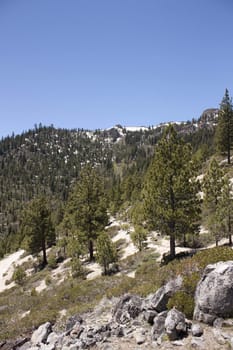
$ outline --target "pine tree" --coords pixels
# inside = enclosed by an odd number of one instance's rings
[[[219,229],[224,237],[228,237],[229,241],[229,245],[232,246],[233,221],[233,187],[228,177],[227,176],[224,180],[224,185],[222,189],[221,196],[218,202],[216,214],[216,218],[218,219],[219,227]]]
[[[210,163],[207,171],[205,175],[203,180],[204,206],[206,208],[208,217],[207,224],[208,228],[215,238],[216,244],[217,247],[220,237],[219,218],[217,215],[219,203],[222,194],[222,190],[224,185],[224,172],[214,157]]]
[[[86,165],[81,171],[79,180],[70,195],[65,211],[64,221],[69,222],[68,228],[78,239],[80,243],[84,243],[88,248],[90,260],[93,260],[94,256],[94,241],[97,239],[98,235],[108,223],[107,208],[105,197],[103,181],[97,170],[90,165]]]
[[[216,134],[216,141],[218,149],[221,153],[226,153],[227,155],[227,160],[229,165],[231,162],[231,150],[233,146],[233,107],[231,98],[230,98],[228,90],[226,88],[225,94],[220,105],[219,115],[218,120],[218,124]]]
[[[134,231],[132,231],[130,235],[132,240],[134,244],[139,250],[140,251],[144,250],[143,249],[146,245],[147,234],[145,230],[142,225],[134,225]]]
[[[199,184],[196,178],[196,172],[195,165],[192,160],[192,154],[190,144],[185,144],[183,140],[179,138],[173,126],[170,125],[165,131],[162,139],[157,145],[154,158],[147,172],[143,194],[144,200],[145,213],[148,223],[150,223],[151,228],[159,230],[161,233],[170,236],[170,254],[172,258],[175,256],[175,240],[183,234],[185,226],[186,233],[193,234],[198,232],[198,223],[200,216],[200,199],[198,198]]]
[[[136,247],[141,251],[146,247],[147,233],[147,232],[144,227],[145,219],[145,217],[143,207],[143,202],[138,200],[135,204],[132,211],[132,222],[134,227],[134,231],[132,231],[130,235],[133,242]]]
[[[42,249],[43,255],[43,267],[47,264],[46,248],[50,246],[55,243],[55,232],[53,224],[52,225],[51,214],[47,201],[45,197],[41,196],[30,201],[22,213],[21,229],[21,233],[25,247],[30,253],[35,254],[39,253]]]
[[[117,256],[115,246],[106,232],[102,232],[98,237],[96,247],[97,245],[97,260],[101,266],[103,266],[104,271],[104,275],[110,274],[109,273],[109,265],[112,263],[117,261]]]

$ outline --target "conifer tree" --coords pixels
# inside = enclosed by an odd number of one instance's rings
[[[80,243],[84,243],[87,247],[89,254],[90,260],[93,260],[94,256],[94,242],[107,224],[108,223],[107,208],[105,197],[103,181],[97,170],[90,165],[84,167],[80,173],[80,177],[76,185],[70,195],[65,211],[64,221],[69,222],[69,228],[73,235],[76,235]]]
[[[203,179],[204,205],[207,211],[208,218],[207,223],[208,228],[215,238],[216,244],[217,247],[220,237],[220,231],[219,222],[220,218],[218,216],[219,201],[221,197],[224,184],[224,172],[214,157],[210,163],[207,171]]]
[[[221,196],[218,202],[216,214],[216,217],[218,221],[219,230],[220,230],[222,236],[227,237],[228,237],[229,241],[229,245],[232,246],[233,221],[233,187],[228,177],[227,176],[224,180],[224,185],[222,189]]]
[[[107,275],[109,272],[109,265],[112,263],[117,261],[117,255],[115,247],[113,243],[110,238],[106,232],[102,232],[98,237],[96,247],[97,245],[97,260],[101,266],[103,266],[104,271],[104,275]]]
[[[227,155],[227,160],[229,165],[231,162],[231,150],[233,146],[233,110],[232,99],[230,98],[228,90],[226,88],[225,94],[220,105],[219,115],[218,120],[218,124],[216,134],[216,139],[218,150],[222,153],[226,153]]]
[[[32,200],[27,206],[24,210],[22,214],[21,229],[21,233],[26,248],[30,253],[35,254],[39,253],[42,249],[43,255],[43,267],[47,264],[46,248],[50,246],[55,243],[55,231],[52,222],[51,218],[51,214],[46,198],[42,196]]]
[[[134,232],[133,230],[130,235],[132,240],[134,244],[139,250],[140,251],[142,251],[145,246],[146,248],[147,232],[144,227],[145,217],[143,207],[143,202],[138,200],[135,204],[133,208],[132,215],[132,220],[134,228]]]
[[[183,140],[179,138],[173,126],[170,125],[166,130],[161,140],[157,145],[154,158],[151,163],[147,172],[146,177],[143,194],[146,219],[150,224],[151,228],[159,230],[163,234],[170,236],[170,254],[172,258],[175,256],[175,240],[182,235],[185,227],[187,233],[193,234],[198,232],[198,223],[200,216],[200,199],[198,198],[199,184],[196,178],[196,171],[194,162],[192,160],[192,152],[189,144],[185,144]]]

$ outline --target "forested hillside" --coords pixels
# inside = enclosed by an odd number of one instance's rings
[[[40,125],[20,135],[14,135],[3,138],[0,142],[0,226],[1,244],[1,254],[16,248],[19,243],[17,237],[21,213],[25,203],[40,194],[45,194],[50,200],[53,211],[53,219],[55,226],[59,224],[63,215],[63,206],[67,199],[71,187],[79,177],[80,170],[84,164],[90,163],[100,168],[105,184],[105,188],[113,211],[118,209],[127,201],[135,200],[141,188],[142,176],[147,168],[154,151],[154,147],[161,136],[166,124],[162,124],[156,127],[140,128],[125,128],[119,125],[107,130],[98,130],[92,131],[80,129],[71,130],[63,129],[57,129],[52,126],[47,127]],[[200,159],[208,157],[213,150],[213,138],[216,121],[217,110],[212,109],[204,112],[200,118],[191,122],[173,124],[175,128],[184,139],[192,144]]]

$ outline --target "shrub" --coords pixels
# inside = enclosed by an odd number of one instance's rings
[[[134,231],[130,234],[132,240],[134,244],[139,250],[139,251],[143,251],[141,250],[146,247],[147,234],[144,228],[140,225],[135,225]]]
[[[46,276],[45,281],[46,286],[51,285],[52,284],[52,280],[51,276],[47,275],[49,276]]]
[[[35,288],[32,288],[30,293],[31,297],[35,297],[39,294],[38,293]]]
[[[83,278],[83,280],[86,276],[86,272],[79,258],[72,258],[71,265],[71,273],[73,278]]]
[[[51,253],[48,258],[48,267],[51,269],[53,269],[57,268],[57,262],[56,255],[55,253]]]
[[[14,282],[20,285],[23,285],[26,279],[26,273],[22,267],[21,266],[17,266],[14,271],[12,279]]]
[[[97,249],[97,260],[99,264],[103,267],[103,271],[104,275],[105,275],[109,274],[110,270],[109,268],[110,264],[116,262],[117,260],[117,255],[115,247],[110,238],[106,232],[104,232],[99,235],[96,245]]]
[[[185,314],[187,318],[192,318],[193,314],[194,306],[194,300],[193,296],[190,295],[184,291],[178,291],[172,296],[168,302],[167,306],[169,310],[175,306],[177,309]]]

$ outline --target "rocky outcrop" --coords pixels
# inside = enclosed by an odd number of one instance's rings
[[[62,335],[52,331],[50,322],[42,325],[33,333],[30,341],[18,349],[23,350],[35,350],[39,349],[48,350],[71,350],[88,349],[95,346],[99,349],[102,349],[102,344],[121,338],[123,344],[125,340],[136,343],[134,345],[149,344],[156,340],[160,341],[165,333],[169,339],[173,340],[180,339],[187,334],[187,324],[185,320],[185,316],[180,312],[174,309],[169,311],[165,310],[159,313],[153,312],[145,307],[149,303],[143,303],[143,299],[135,295],[127,294],[118,300],[113,308],[112,314],[109,322],[100,324],[93,319],[87,316],[87,320],[79,315],[76,315],[68,319],[65,328],[66,329]],[[145,313],[150,315],[148,322],[145,317]],[[150,320],[153,316],[153,322]],[[151,322],[154,325],[151,327]]]
[[[64,326],[64,333],[59,333],[49,322],[41,326],[32,334],[30,341],[23,340],[15,347],[8,348],[0,345],[1,349],[6,350],[12,349],[19,350],[77,350],[81,349],[106,350],[133,350],[141,348],[149,350],[157,348],[161,350],[177,348],[184,350],[189,348],[206,349],[233,349],[233,320],[224,319],[225,315],[229,316],[233,307],[230,303],[232,296],[233,262],[227,262],[208,266],[197,288],[195,315],[196,319],[207,320],[214,319],[214,327],[207,325],[201,325],[197,322],[193,323],[185,318],[184,314],[175,308],[167,311],[167,303],[169,299],[181,286],[182,280],[178,278],[170,282],[161,288],[154,294],[144,299],[132,294],[127,294],[118,299],[105,299],[92,313],[83,315],[76,315],[69,318]],[[104,306],[106,309],[103,315]]]
[[[82,317],[76,316],[68,320],[64,327],[66,330],[62,333],[57,332],[55,326],[47,336],[46,334],[47,324],[42,325],[37,331],[33,333],[33,338],[37,339],[33,344],[32,339],[24,344],[18,342],[18,346],[4,347],[0,348],[4,350],[79,350],[83,349],[104,350],[130,350],[143,349],[152,350],[156,348],[161,350],[174,349],[186,350],[190,348],[203,349],[222,349],[226,350],[233,349],[233,327],[230,332],[228,327],[227,332],[221,328],[215,328],[205,325],[202,328],[197,322],[192,326],[190,321],[187,321],[182,313],[175,309],[158,313],[153,320],[153,327],[148,323],[143,316],[143,311],[139,312],[138,316],[128,319],[127,323],[120,324],[114,319],[117,304],[122,305],[119,299],[115,306],[113,305],[114,314],[110,315],[109,322],[102,322],[94,312],[90,314],[82,315]],[[39,333],[43,341],[38,344]],[[231,349],[228,344],[232,344]]]
[[[119,301],[116,305],[113,312],[113,316],[116,322],[120,324],[124,324],[131,320],[132,319],[136,318],[142,310],[142,300],[139,296],[127,294],[122,297],[121,297]]]
[[[194,319],[209,324],[213,324],[214,320],[218,318],[228,318],[233,317],[233,261],[228,261],[226,262],[221,262],[207,266],[201,279],[197,287],[195,297],[195,302]]]

